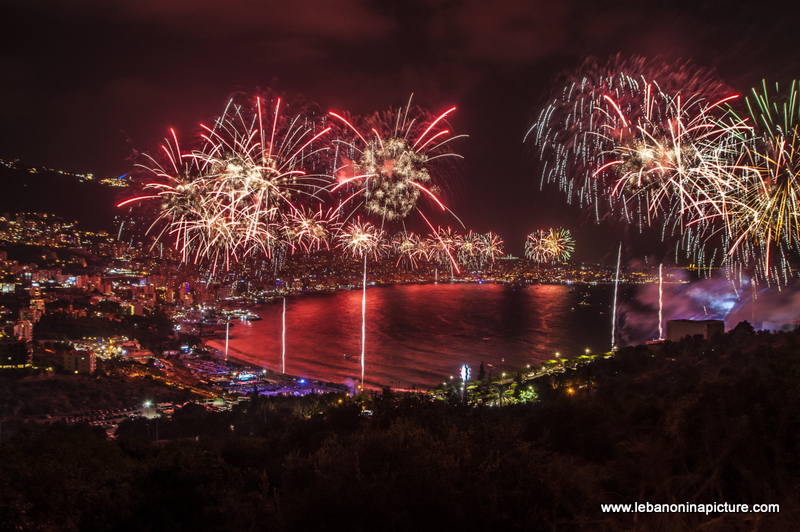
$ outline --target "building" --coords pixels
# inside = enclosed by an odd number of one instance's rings
[[[20,320],[15,322],[13,327],[14,335],[17,340],[26,341],[31,341],[32,337],[33,327],[30,321],[26,320]]]
[[[680,320],[667,320],[666,340],[673,341],[678,341],[687,336],[702,335],[704,339],[709,339],[716,333],[724,333],[724,321],[720,320],[693,320],[684,319]]]
[[[19,319],[25,321],[29,321],[33,323],[37,323],[42,315],[42,311],[32,308],[22,308],[19,312]]]
[[[95,356],[94,352],[86,350],[74,350],[67,352],[64,356],[64,368],[66,372],[73,373],[92,374],[95,369]]]
[[[155,358],[155,354],[148,350],[144,349],[137,349],[133,350],[127,350],[123,351],[123,357],[125,361],[131,361],[144,362],[148,359]]]
[[[30,348],[30,342],[14,340],[0,340],[0,368],[19,368],[30,367],[32,364],[32,352]]]

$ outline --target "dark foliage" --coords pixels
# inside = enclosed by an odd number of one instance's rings
[[[459,401],[435,401],[424,395],[385,393],[369,399],[351,399],[340,395],[266,398],[257,396],[226,413],[211,413],[191,403],[176,411],[171,421],[159,421],[159,445],[154,444],[154,420],[131,421],[121,426],[115,442],[84,426],[13,427],[0,446],[0,530],[440,530],[793,530],[800,514],[800,350],[796,333],[762,334],[743,326],[710,341],[691,338],[653,350],[643,347],[625,348],[614,359],[600,360],[535,383],[543,402],[502,407],[468,407]],[[780,514],[601,513],[601,503],[779,503]]]

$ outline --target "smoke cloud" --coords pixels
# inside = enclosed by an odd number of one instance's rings
[[[664,271],[662,295],[662,332],[666,335],[666,321],[680,319],[704,320],[709,319],[724,320],[726,331],[733,328],[742,321],[748,321],[756,330],[765,329],[771,330],[792,329],[800,322],[800,281],[783,287],[757,285],[754,291],[751,279],[743,278],[741,284],[733,282],[722,274],[708,279],[692,280],[686,271]],[[632,300],[622,302],[618,308],[620,335],[627,344],[636,344],[659,337],[659,283],[649,283],[641,286]]]

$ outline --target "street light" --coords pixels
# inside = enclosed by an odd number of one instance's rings
[[[148,400],[142,405],[147,409],[148,427],[148,440],[150,435],[150,421],[153,416],[150,410],[152,406],[152,402]],[[156,444],[158,444],[158,421],[156,416]]]

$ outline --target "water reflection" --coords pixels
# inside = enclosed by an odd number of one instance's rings
[[[429,388],[454,375],[462,363],[470,365],[475,376],[482,361],[491,372],[511,371],[552,358],[557,350],[565,357],[581,355],[587,347],[596,353],[607,350],[610,336],[609,287],[579,288],[546,285],[523,287],[493,284],[422,284],[375,287],[367,290],[366,379],[368,387],[391,385],[396,388]],[[288,298],[287,304],[286,372],[290,374],[340,383],[360,376],[361,291],[355,290]],[[236,324],[229,348],[230,356],[277,371],[281,369],[281,303],[276,303],[256,309],[263,321]],[[215,348],[224,349],[224,341],[210,342]],[[587,299],[592,305],[578,305]]]

